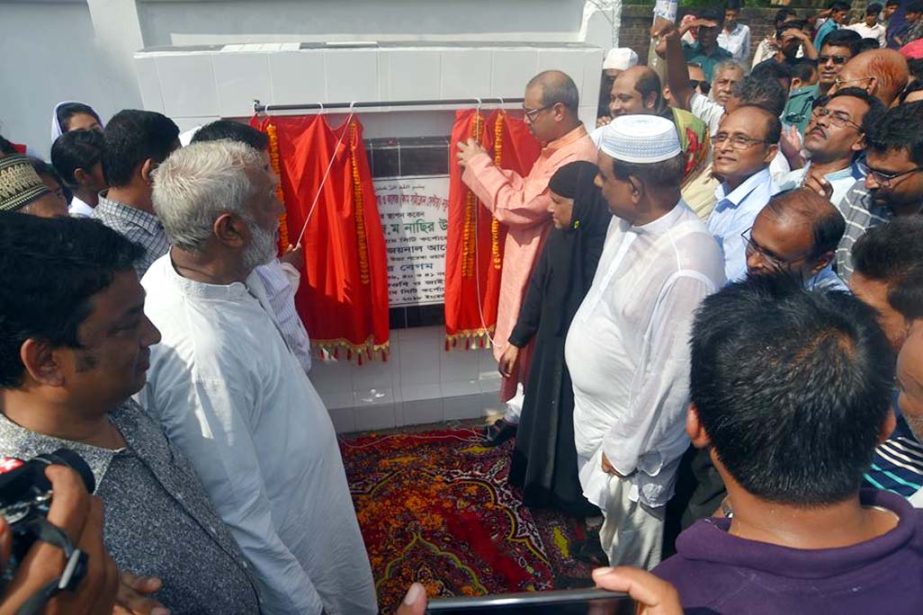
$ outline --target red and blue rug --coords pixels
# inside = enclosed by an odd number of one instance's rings
[[[476,429],[461,427],[424,431],[380,434],[368,433],[341,439],[341,450],[360,525],[371,562],[380,604],[386,613],[398,605],[410,584],[417,580],[425,585],[429,596],[476,595],[553,589],[561,578],[590,578],[590,566],[572,558],[571,543],[583,538],[582,528],[573,519],[553,511],[530,509],[522,506],[518,490],[507,484],[513,442],[494,448],[479,446]]]

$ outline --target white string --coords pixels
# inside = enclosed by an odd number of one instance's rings
[[[338,141],[324,174],[306,218],[295,245],[300,245],[309,223],[314,213],[320,197],[328,178],[337,154],[344,139],[349,130],[349,125],[354,115],[354,110],[355,100],[349,105],[349,113],[344,124],[344,129]],[[324,108],[321,103],[322,112]]]

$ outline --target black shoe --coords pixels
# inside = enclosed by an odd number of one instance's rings
[[[574,559],[598,566],[609,566],[608,556],[601,546],[598,529],[588,531],[586,540],[577,545],[573,552]]]
[[[501,419],[488,426],[482,431],[482,443],[484,446],[493,447],[499,446],[514,436],[517,431],[517,425],[508,422],[503,419]]]

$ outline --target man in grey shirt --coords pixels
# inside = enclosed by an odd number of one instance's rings
[[[159,341],[161,335],[143,313],[144,293],[134,268],[144,249],[92,219],[44,219],[16,214],[0,215],[0,362],[0,455],[27,458],[67,446],[87,460],[96,480],[98,496],[106,503],[104,534],[106,546],[121,570],[162,579],[162,589],[152,597],[176,613],[255,613],[260,611],[256,587],[236,543],[212,509],[194,472],[167,440],[159,428],[129,397],[144,385],[149,361],[149,347]]]

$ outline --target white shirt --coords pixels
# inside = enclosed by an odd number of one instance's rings
[[[725,107],[714,100],[695,91],[690,98],[690,112],[708,125],[709,129],[709,137],[714,136],[718,132],[720,122],[725,113]]]
[[[294,298],[300,282],[300,273],[292,266],[277,259],[266,265],[256,267],[254,271],[258,274],[267,294],[268,300],[284,338],[306,373],[310,372],[312,365],[310,339],[302,321],[295,308]]]
[[[94,208],[75,195],[74,194],[68,208],[69,215],[73,217],[93,217]]]
[[[138,397],[151,414],[160,420],[171,442],[190,460],[217,510],[253,567],[258,581],[262,613],[377,614],[375,590],[368,560],[353,507],[332,423],[318,394],[280,334],[258,276],[252,272],[245,284],[211,285],[188,280],[175,273],[169,253],[154,262],[141,282],[147,291],[146,313],[162,333],[162,342],[152,348],[148,384]]]
[[[909,502],[911,503],[914,508],[923,508],[923,489],[916,492],[908,498]]]
[[[688,391],[689,365],[688,335],[694,311],[703,298],[724,285],[723,262],[717,245],[697,216],[681,201],[669,214],[639,228],[615,217],[610,224],[601,258],[592,284],[570,327],[564,351],[573,382],[575,406],[574,425],[581,484],[586,498],[604,510],[609,475],[602,471],[601,459],[603,452],[619,473],[631,476],[630,498],[654,507],[664,505],[672,494],[676,467],[689,442],[684,430]]]
[[[847,26],[847,29],[855,31],[863,38],[872,38],[879,41],[879,47],[884,48],[886,45],[886,27],[880,23],[876,23],[876,25],[871,27],[867,26],[864,21],[863,21]]]
[[[723,181],[715,191],[717,202],[708,220],[708,230],[714,235],[723,251],[725,263],[725,275],[728,283],[743,279],[747,274],[746,255],[746,243],[742,236],[744,232],[751,228],[757,215],[777,191],[768,169],[763,169],[749,178],[732,191],[728,192],[728,185]]]
[[[729,33],[723,27],[717,38],[717,44],[732,54],[734,60],[745,64],[750,52],[751,42],[751,36],[749,26],[737,22],[733,31]]]

